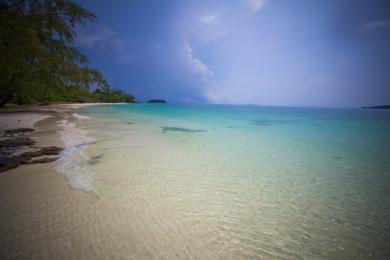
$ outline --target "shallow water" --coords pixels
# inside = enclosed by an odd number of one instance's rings
[[[261,257],[288,259],[386,259],[390,253],[390,111],[354,109],[293,108],[246,106],[150,104],[95,106],[81,109],[73,117],[62,135],[67,149],[58,168],[75,187],[95,192],[108,205],[113,205],[132,217],[128,221],[134,222],[131,236],[142,244],[142,249],[127,253],[136,258],[151,256],[165,258],[211,258],[252,259]],[[117,252],[123,256],[127,252]],[[73,127],[76,123],[78,132]]]

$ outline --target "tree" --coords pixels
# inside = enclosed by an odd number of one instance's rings
[[[96,89],[93,93],[96,101],[97,100],[104,102],[117,103],[123,102],[124,103],[134,103],[135,99],[132,95],[124,93],[122,90],[116,89],[108,89],[103,91],[100,89]]]
[[[111,89],[106,80],[100,72],[87,66],[88,59],[74,47],[75,25],[96,21],[95,15],[74,2],[67,0],[0,0],[0,107],[10,100],[26,103],[29,99],[41,102],[50,99],[59,93],[66,93],[69,89],[88,90],[93,85],[102,89]],[[63,98],[63,96],[53,98]]]

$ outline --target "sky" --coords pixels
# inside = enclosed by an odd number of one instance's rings
[[[169,102],[194,103],[251,104],[285,106],[354,107],[369,105],[390,104],[390,0],[259,0],[205,1],[201,0],[161,1],[136,0],[128,1],[105,1],[77,0],[81,5],[96,14],[98,18],[96,23],[77,27],[75,45],[90,57],[90,65],[102,71],[112,85],[134,95],[140,101],[156,98],[163,98]]]

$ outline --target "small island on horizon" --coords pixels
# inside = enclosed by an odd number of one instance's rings
[[[390,109],[390,105],[380,105],[378,106],[364,106],[360,108],[367,109]]]
[[[163,99],[151,99],[146,102],[148,103],[167,103],[167,101]]]

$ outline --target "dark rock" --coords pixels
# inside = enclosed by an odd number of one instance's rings
[[[48,147],[36,148],[38,150],[25,152],[21,154],[17,155],[12,155],[12,153],[1,153],[0,158],[0,172],[17,167],[22,164],[43,163],[51,162],[56,160],[60,157],[58,156],[63,149],[59,147],[53,146]]]
[[[33,139],[32,139],[28,137],[18,137],[14,138],[11,138],[3,140],[0,140],[0,148],[3,147],[13,147],[30,146],[36,143],[35,142]]]
[[[45,147],[36,147],[32,146],[36,143],[31,137],[22,136],[35,130],[31,128],[19,128],[17,129],[12,129],[3,131],[1,137],[4,137],[0,141],[0,172],[14,168],[15,168],[22,164],[43,163],[51,162],[57,160],[59,157],[59,155],[63,149],[60,147],[53,146]]]
[[[18,129],[13,129],[5,130],[3,131],[7,134],[17,134],[29,132],[35,131],[35,129],[31,128],[16,128]]]
[[[170,131],[175,132],[193,133],[203,132],[207,132],[207,130],[197,129],[192,129],[176,127],[162,127],[162,132],[165,133]]]
[[[28,160],[28,158],[27,158],[22,155],[16,155],[18,156],[6,157],[0,157],[0,172],[10,169],[15,168],[22,164],[26,163]]]
[[[42,163],[47,163],[52,162],[58,159],[60,157],[56,156],[54,157],[42,157],[30,159],[30,160],[25,163],[29,164]]]
[[[30,153],[25,153],[20,155],[8,157],[0,157],[0,172],[10,169],[18,167],[20,165],[24,164],[45,163],[51,162],[56,160],[60,157],[58,156],[49,156],[39,155],[39,153],[32,154]]]
[[[38,150],[34,151],[32,151],[26,152],[22,154],[23,156],[31,158],[32,157],[37,157],[47,155],[59,155],[60,153],[63,149],[59,147],[53,146],[49,146],[51,147],[46,147],[38,148]]]
[[[19,163],[11,162],[13,163],[1,164],[0,162],[0,172],[1,172],[11,169],[18,167],[21,164]]]
[[[38,150],[36,151],[31,151],[23,153],[23,156],[30,158],[33,157],[37,157],[42,156],[45,154],[41,151],[43,150]]]
[[[49,146],[51,147],[42,147],[41,150],[44,155],[58,155],[63,149],[59,147],[53,146]]]

